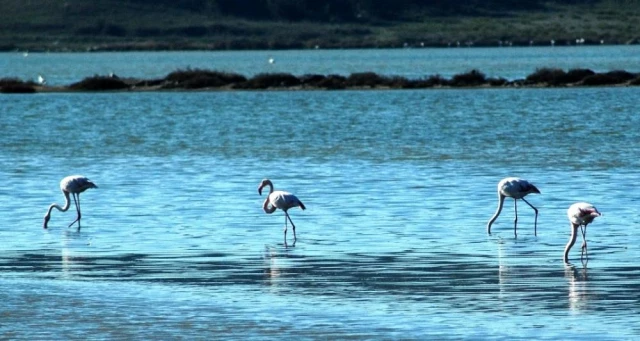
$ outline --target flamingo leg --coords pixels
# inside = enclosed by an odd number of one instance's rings
[[[537,236],[537,223],[538,213],[538,209],[532,205],[524,198],[521,199],[530,206],[535,212],[534,232],[534,235]]]
[[[583,244],[581,250],[581,261],[584,267],[588,262],[588,250],[586,246],[586,240],[584,240],[586,232],[586,225],[584,230],[582,230],[582,225],[581,228],[583,235]]]
[[[580,225],[583,238],[583,243],[581,247],[583,251],[587,249],[586,236],[586,225]]]
[[[77,212],[77,218],[67,227],[71,227],[74,223],[78,222],[78,229],[79,231],[81,227],[80,224],[81,214],[80,205],[79,194],[75,193],[72,193]],[[77,195],[77,199],[76,197]]]
[[[286,243],[287,227],[287,216],[285,211],[285,222],[284,235],[285,245]]]
[[[287,212],[285,211],[286,220],[287,218],[292,225],[292,227],[294,235],[294,242],[297,239],[295,230],[295,226],[293,222]]]
[[[517,214],[517,199],[514,199],[514,209],[515,213],[514,226],[514,236],[517,237],[517,223],[518,219]]]

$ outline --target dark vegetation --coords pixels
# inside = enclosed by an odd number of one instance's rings
[[[559,87],[582,86],[640,86],[640,73],[632,73],[621,70],[599,73],[586,69],[573,69],[566,72],[560,69],[545,68],[537,70],[523,79],[509,81],[503,78],[488,78],[480,71],[474,70],[454,75],[450,80],[438,75],[432,75],[424,78],[410,79],[404,77],[379,75],[372,72],[354,73],[348,76],[336,75],[304,75],[299,77],[286,73],[261,73],[250,78],[234,73],[197,69],[176,70],[162,79],[145,80],[112,76],[92,76],[67,86],[53,87],[27,82],[14,78],[0,78],[0,93],[29,93],[39,91],[109,91],[116,90],[139,91],[200,90],[329,90],[352,89],[416,89],[439,88],[508,87]]]
[[[246,77],[238,74],[229,73],[197,69],[190,69],[186,70],[180,70],[170,73],[165,79],[165,81],[160,83],[161,87],[167,89],[178,88],[191,89],[224,87],[233,84],[243,83],[247,81]]]
[[[424,46],[496,46],[500,44],[517,45],[549,45],[552,39],[558,44],[575,44],[577,38],[584,39],[584,44],[624,44],[637,43],[640,30],[640,1],[596,0],[484,0],[321,0],[63,0],[0,0],[0,50],[75,51],[116,50],[258,49],[341,48]]]
[[[606,73],[590,75],[582,80],[582,84],[591,86],[602,85],[613,85],[628,82],[637,78],[638,76],[637,74],[633,74],[626,71],[620,70],[612,71]]]
[[[36,91],[34,82],[26,82],[16,78],[2,78],[0,81],[0,93],[35,93]]]
[[[122,80],[116,77],[98,76],[94,76],[92,77],[86,78],[79,82],[69,85],[68,88],[72,90],[97,91],[102,90],[121,90],[130,88],[130,86]]]

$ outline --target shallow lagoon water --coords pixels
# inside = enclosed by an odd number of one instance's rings
[[[577,89],[490,89],[394,91],[209,92],[3,95],[0,182],[0,238],[3,242],[0,263],[1,336],[14,339],[248,338],[455,339],[634,339],[638,333],[638,224],[638,146],[637,88],[585,88]],[[540,211],[537,237],[533,235],[533,210],[519,204],[518,239],[513,236],[513,202],[508,200],[489,237],[485,226],[497,206],[496,183],[507,175],[530,179],[543,193],[527,197]],[[264,215],[256,185],[267,176],[277,187],[296,193],[309,209],[289,211],[297,227],[298,241],[283,243],[283,214]],[[75,218],[73,212],[53,212],[49,230],[42,230],[42,218],[49,203],[64,201],[57,184],[63,176],[78,173],[89,176],[100,188],[82,193],[82,230],[65,227]],[[591,201],[604,215],[588,227],[589,257],[581,263],[579,247],[572,250],[570,266],[562,263],[562,252],[570,233],[565,211],[574,201]]]
[[[396,75],[412,79],[425,78],[432,75],[440,75],[446,78],[475,69],[485,73],[487,77],[502,77],[510,80],[523,79],[537,69],[546,67],[563,69],[588,68],[596,72],[605,72],[615,70],[640,72],[640,45],[604,46],[581,46],[478,48],[435,48],[389,49],[323,50],[240,51],[138,52],[63,53],[31,53],[25,58],[22,53],[0,53],[0,75],[18,77],[25,80],[36,80],[39,74],[43,75],[49,85],[67,85],[97,74],[102,75],[113,73],[121,77],[133,77],[147,79],[161,78],[178,69],[197,68],[237,73],[250,77],[260,73],[290,73],[297,76],[308,74],[338,74],[346,76],[358,72],[374,72],[381,75]],[[272,58],[274,63],[267,62]]]

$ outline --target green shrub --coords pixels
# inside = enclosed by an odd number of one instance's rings
[[[464,86],[477,86],[481,85],[486,84],[486,77],[483,73],[479,71],[474,69],[466,73],[458,74],[454,75],[450,83],[451,86],[461,87]]]
[[[176,88],[195,89],[211,87],[221,87],[246,81],[246,77],[238,74],[207,70],[197,69],[188,69],[186,70],[179,70],[172,72],[165,77],[165,83],[162,88]]]
[[[616,70],[605,73],[595,74],[587,77],[583,79],[582,84],[587,86],[608,85],[623,84],[637,77],[628,71]]]
[[[86,78],[79,82],[74,83],[68,86],[71,90],[91,91],[119,90],[128,89],[130,86],[122,80],[116,77],[99,76],[95,76]]]
[[[346,88],[346,77],[339,75],[332,74],[325,77],[324,79],[317,83],[318,87],[327,89],[331,90],[335,90],[342,89]]]
[[[565,83],[577,83],[581,81],[585,78],[587,77],[595,74],[595,72],[591,70],[587,69],[572,69],[568,71],[563,79],[564,84]]]
[[[542,68],[535,71],[535,72],[527,76],[525,80],[525,84],[540,84],[545,83],[549,85],[554,86],[562,84],[562,79],[566,78],[566,74],[564,70],[555,68]]]
[[[23,81],[17,78],[2,78],[0,81],[0,93],[32,93],[36,92],[35,87],[35,83],[30,81],[28,82]]]
[[[273,88],[290,87],[300,85],[301,83],[300,79],[290,74],[286,73],[262,73],[255,76],[243,83],[237,85],[237,88],[248,89],[262,89]]]
[[[353,73],[347,77],[346,82],[346,86],[351,87],[370,87],[383,86],[388,84],[388,79],[377,74],[373,72],[364,72],[360,73]]]

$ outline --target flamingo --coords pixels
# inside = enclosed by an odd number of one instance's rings
[[[47,225],[50,219],[51,211],[55,208],[62,212],[66,212],[70,206],[69,194],[72,193],[77,212],[77,218],[68,226],[70,227],[76,222],[78,222],[78,230],[80,230],[80,223],[81,215],[79,194],[90,188],[97,188],[97,186],[86,177],[79,175],[71,175],[73,176],[68,176],[62,179],[60,183],[60,187],[65,197],[65,203],[64,207],[60,207],[58,204],[54,203],[50,205],[46,214],[44,217],[44,223],[43,228],[47,230]]]
[[[515,220],[514,221],[514,234],[517,238],[517,200],[521,199],[531,207],[535,212],[534,235],[537,235],[537,225],[538,209],[523,198],[530,193],[534,193],[541,194],[537,187],[532,184],[528,181],[517,177],[508,177],[501,180],[498,184],[497,188],[499,200],[499,204],[495,213],[488,223],[487,226],[487,230],[488,234],[491,234],[491,226],[501,212],[505,197],[510,197],[514,199]]]
[[[258,192],[262,196],[262,190],[265,186],[269,186],[269,193],[263,204],[263,209],[265,213],[270,214],[276,211],[276,209],[281,209],[285,214],[285,223],[284,234],[285,242],[286,244],[287,224],[287,219],[292,225],[294,236],[294,242],[296,239],[295,226],[288,213],[288,209],[299,206],[302,210],[306,209],[305,205],[293,194],[285,191],[274,191],[272,182],[268,179],[263,179],[259,185]]]
[[[583,240],[581,248],[583,252],[587,249],[586,238],[586,227],[597,217],[601,216],[601,213],[591,204],[584,202],[579,202],[570,206],[567,212],[567,215],[571,223],[571,236],[569,241],[566,245],[564,252],[564,262],[568,264],[568,254],[576,240],[578,227],[582,228],[581,229]]]

